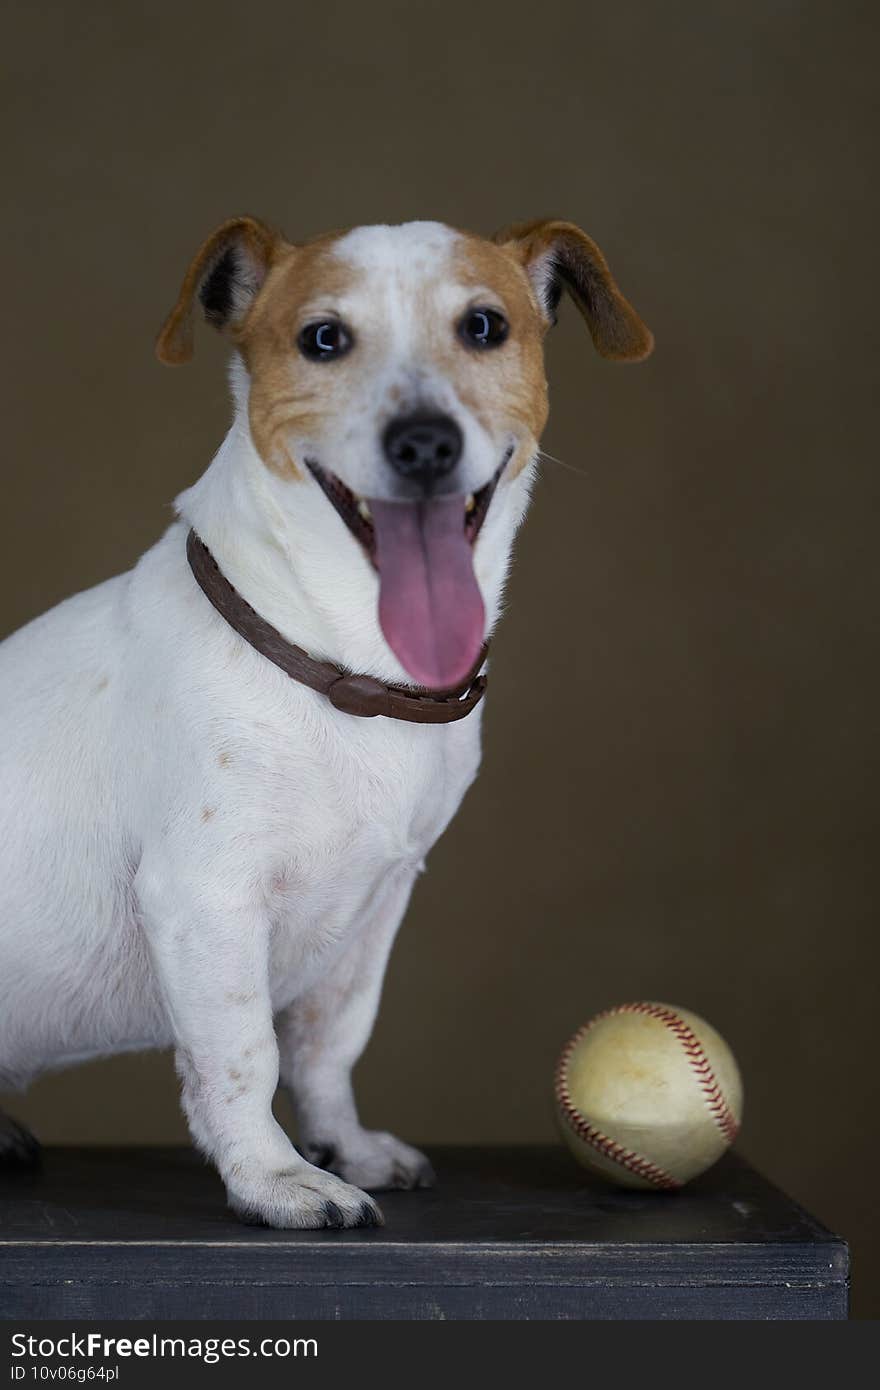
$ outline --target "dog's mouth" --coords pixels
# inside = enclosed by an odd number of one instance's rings
[[[332,472],[307,458],[308,470],[378,571],[380,583],[379,616],[383,634],[403,666],[419,684],[429,688],[452,688],[465,679],[477,660],[485,634],[485,609],[473,565],[473,550],[503,472],[514,450],[511,445],[489,482],[470,495],[436,496],[414,501],[359,497]]]
[[[355,493],[336,475],[313,460],[305,459],[306,466],[349,530],[362,547],[375,568],[379,568],[377,561],[376,530],[373,517],[373,504],[370,500]],[[464,535],[469,544],[473,546],[482,528],[493,496],[504,470],[514,451],[512,444],[506,451],[501,463],[491,478],[483,487],[464,498]],[[432,505],[430,500],[422,505]],[[407,504],[392,503],[396,506]]]

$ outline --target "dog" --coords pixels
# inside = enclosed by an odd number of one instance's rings
[[[233,425],[206,472],[176,500],[176,520],[131,571],[68,599],[5,639],[0,658],[0,1089],[20,1089],[41,1072],[119,1051],[173,1046],[190,1133],[223,1178],[230,1206],[242,1219],[284,1228],[358,1227],[382,1221],[370,1191],[427,1186],[433,1176],[426,1156],[395,1137],[360,1125],[350,1074],[370,1035],[391,946],[426,854],[450,821],[478,770],[487,641],[497,621],[514,535],[526,511],[548,405],[542,346],[563,290],[573,298],[601,355],[626,362],[648,356],[653,337],[618,288],[599,247],[574,224],[550,220],[518,224],[488,239],[432,222],[366,226],[293,245],[255,217],[229,219],[199,247],[156,345],[164,364],[191,358],[197,310],[232,343]],[[0,1114],[0,1157],[8,1164],[33,1160],[37,1144],[13,1119]],[[293,1099],[298,1148],[272,1115],[278,1081]]]

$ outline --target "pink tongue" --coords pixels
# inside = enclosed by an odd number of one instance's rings
[[[396,502],[368,499],[375,529],[380,580],[379,616],[383,634],[400,661],[417,683],[435,689],[459,685],[475,663],[484,638],[485,611],[472,563],[472,548],[465,534],[465,499],[460,495],[419,502]]]

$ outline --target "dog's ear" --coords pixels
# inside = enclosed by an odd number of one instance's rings
[[[515,255],[526,270],[546,318],[553,324],[562,288],[568,291],[586,322],[597,350],[603,357],[623,361],[637,361],[646,358],[654,347],[653,335],[620,291],[599,247],[576,224],[554,220],[539,220],[510,226],[497,233],[493,240]]]
[[[241,327],[281,244],[281,238],[259,220],[246,216],[228,220],[213,232],[200,247],[186,272],[178,298],[161,329],[156,342],[156,353],[160,361],[171,366],[189,361],[193,354],[193,322],[194,300],[198,297],[206,320],[222,331],[233,333]]]

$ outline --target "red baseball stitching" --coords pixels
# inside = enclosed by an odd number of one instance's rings
[[[682,1185],[670,1175],[649,1160],[616,1142],[585,1120],[573,1103],[569,1093],[567,1075],[568,1064],[575,1046],[599,1018],[595,1018],[583,1026],[570,1040],[560,1056],[555,1075],[555,1093],[561,1114],[578,1137],[613,1161],[659,1188],[666,1190],[677,1190]]]
[[[655,1018],[671,1030],[681,1043],[702,1092],[711,1116],[729,1142],[733,1142],[739,1130],[739,1125],[728,1104],[697,1036],[678,1014],[662,1005],[639,1002],[612,1007],[598,1014],[575,1033],[563,1050],[558,1063],[555,1078],[555,1093],[563,1116],[578,1136],[617,1163],[661,1188],[676,1189],[682,1185],[648,1160],[618,1144],[586,1121],[573,1104],[569,1094],[567,1076],[568,1064],[575,1047],[595,1024],[606,1018],[625,1013],[636,1013]]]
[[[674,1033],[681,1043],[702,1091],[710,1114],[729,1142],[733,1142],[739,1132],[739,1124],[729,1106],[704,1050],[697,1036],[678,1014],[662,1005],[639,1002],[615,1007],[600,1013],[592,1022],[621,1013],[637,1013],[658,1019]]]

